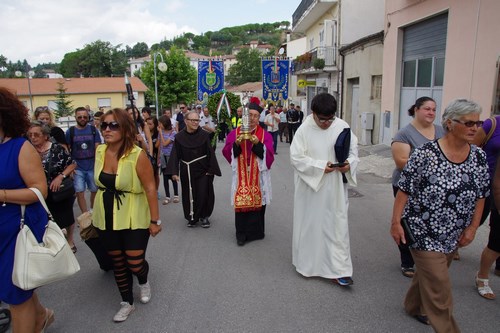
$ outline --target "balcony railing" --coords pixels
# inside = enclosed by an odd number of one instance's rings
[[[309,71],[320,70],[315,68],[314,69],[315,59],[323,59],[325,68],[330,67],[336,66],[336,56],[337,52],[336,47],[332,46],[326,47],[318,47],[311,50],[299,56],[293,60],[292,68],[292,72],[294,73],[302,71]],[[319,69],[323,71],[323,68]]]
[[[301,2],[295,11],[292,16],[292,26],[296,26],[296,25],[301,18],[304,13],[316,0],[302,0]]]

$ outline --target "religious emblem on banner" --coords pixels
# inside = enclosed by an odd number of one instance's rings
[[[262,59],[262,69],[263,91],[263,99],[276,101],[288,99],[289,69],[290,61],[287,59],[281,59],[277,56],[272,58]]]
[[[207,60],[198,60],[198,100],[203,100],[203,97],[207,95],[209,96],[222,90],[224,86],[224,71],[223,60],[214,60],[211,59]]]

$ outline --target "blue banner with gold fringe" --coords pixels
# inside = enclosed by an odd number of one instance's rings
[[[263,99],[275,101],[283,100],[283,101],[288,99],[289,71],[290,62],[289,59],[281,59],[277,57],[262,59],[262,71],[263,93]]]
[[[208,101],[209,96],[223,90],[224,86],[224,65],[223,60],[214,60],[211,59],[207,60],[198,60],[198,100],[203,101]]]

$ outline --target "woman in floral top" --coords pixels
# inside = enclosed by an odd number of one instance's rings
[[[414,151],[403,171],[398,184],[399,190],[394,203],[391,231],[391,235],[398,245],[407,242],[401,220],[405,218],[416,242],[409,246],[417,268],[404,303],[406,312],[421,322],[432,325],[436,332],[460,332],[454,319],[452,299],[448,268],[458,247],[466,246],[472,242],[479,224],[484,204],[484,198],[489,195],[489,176],[485,153],[474,145],[470,144],[482,122],[478,120],[482,108],[474,102],[461,99],[451,102],[444,111],[442,123],[446,133],[442,138],[425,144]]]

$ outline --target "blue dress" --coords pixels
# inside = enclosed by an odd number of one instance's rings
[[[16,240],[20,225],[21,205],[9,203],[2,207],[3,201],[0,200],[0,300],[6,303],[14,305],[20,304],[32,297],[33,290],[25,291],[12,284],[12,273]],[[19,172],[18,157],[21,148],[26,141],[24,138],[14,138],[0,145],[0,189],[14,189],[27,188]],[[42,205],[38,202],[26,206],[25,218],[25,222],[31,229],[39,241],[41,241],[48,220],[47,215]],[[0,198],[3,198],[3,191],[0,191]]]

